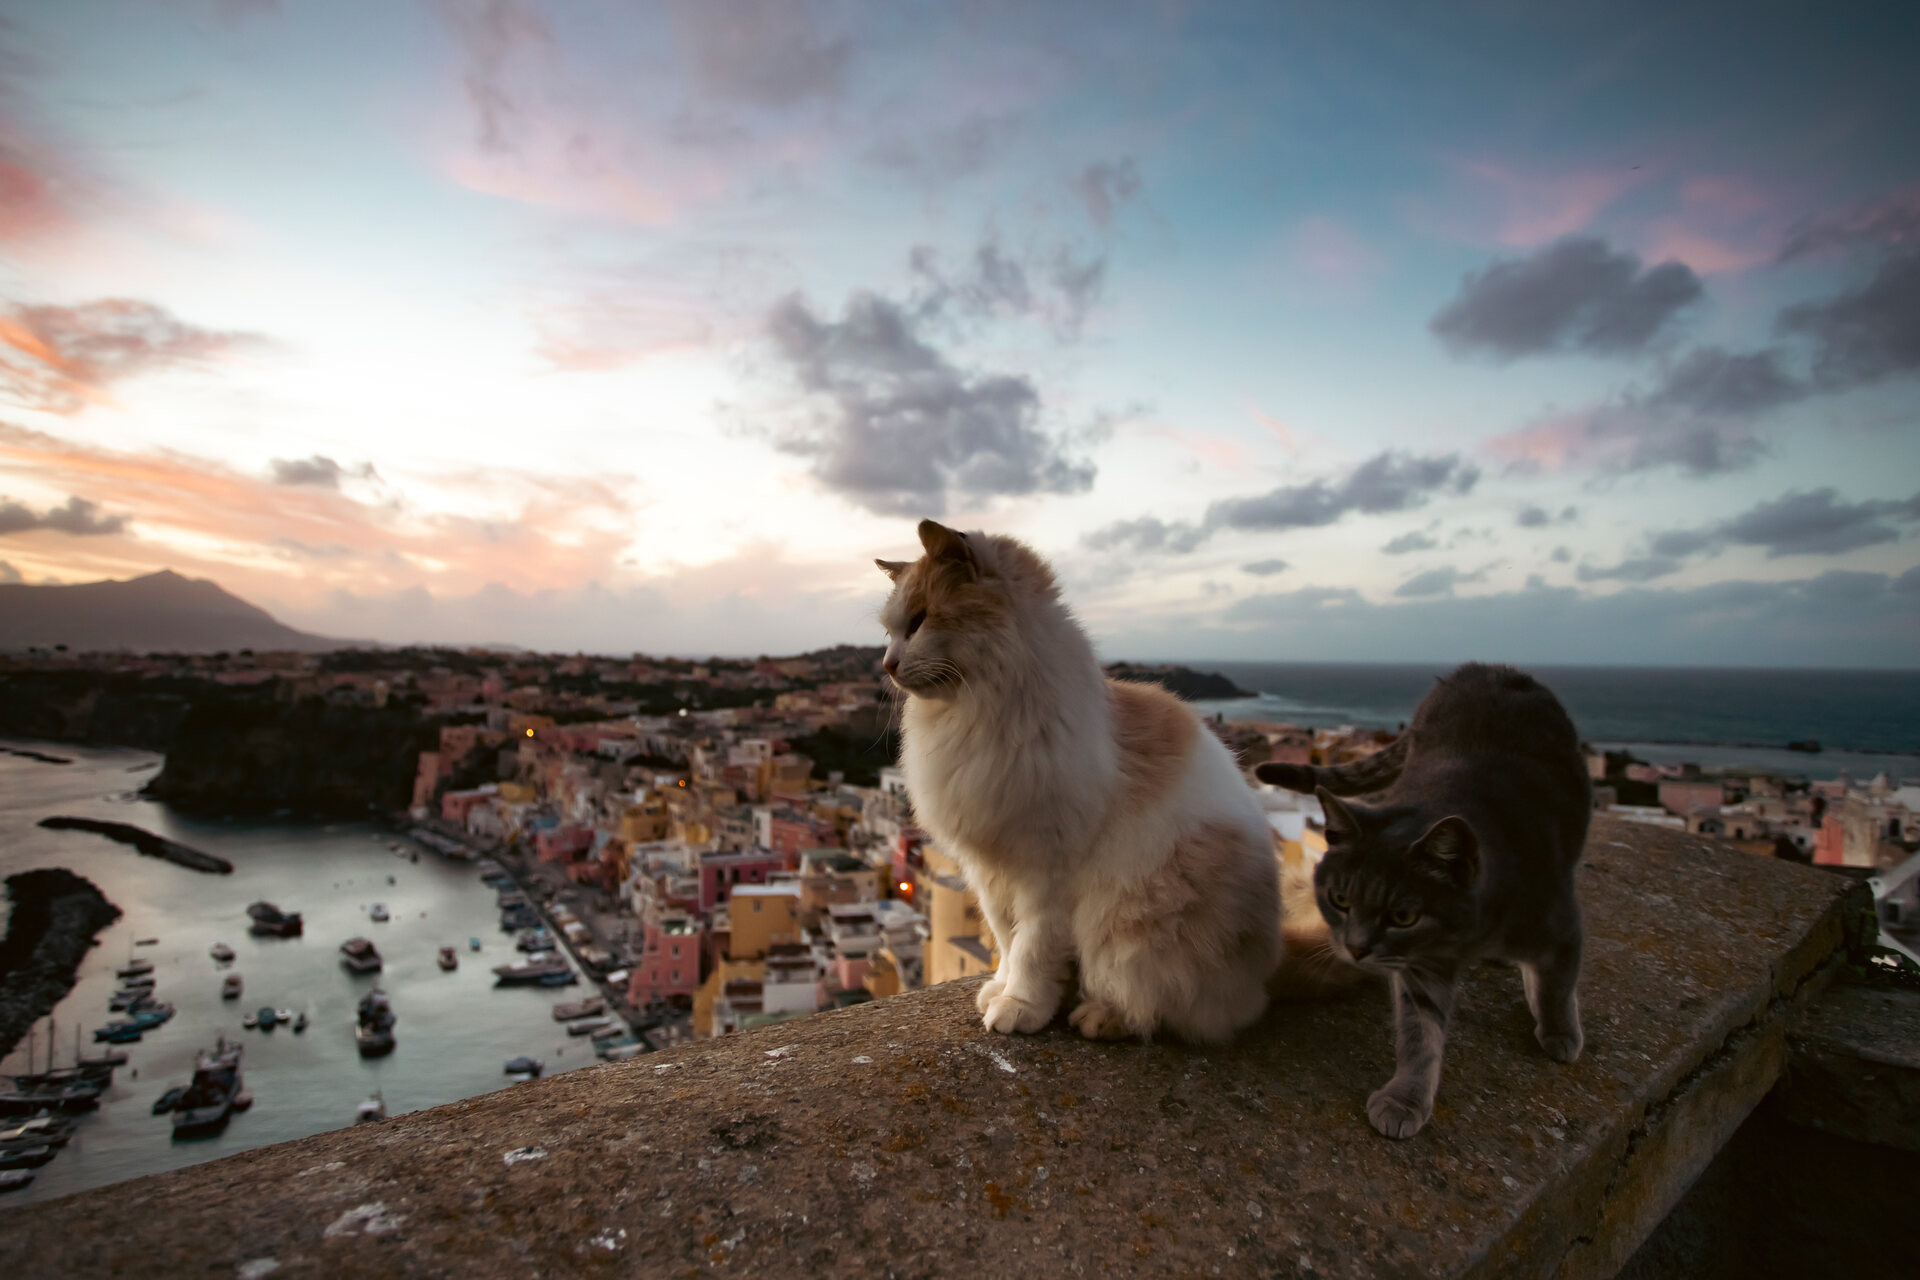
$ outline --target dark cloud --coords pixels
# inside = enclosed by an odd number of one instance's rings
[[[1088,314],[1104,292],[1106,265],[1104,257],[1078,259],[1065,246],[1039,262],[1007,252],[995,237],[988,236],[954,269],[948,269],[937,250],[927,245],[914,246],[909,255],[909,268],[919,283],[913,308],[925,317],[956,316],[977,320],[1031,316],[1047,324],[1062,341],[1077,339]]]
[[[930,131],[916,136],[889,136],[876,143],[867,154],[868,163],[931,183],[965,177],[988,168],[1017,133],[1017,122],[1010,117],[974,115],[950,127]]]
[[[38,514],[17,501],[0,501],[0,536],[43,530],[58,532],[74,536],[95,536],[117,534],[125,531],[127,522],[124,516],[103,516],[94,502],[71,495],[65,504]]]
[[[1569,563],[1572,558],[1571,550],[1565,546],[1559,546],[1554,549],[1549,558],[1556,563]]]
[[[1254,576],[1263,577],[1276,575],[1285,571],[1290,567],[1287,561],[1275,558],[1245,564],[1241,566],[1243,572]]]
[[[1608,567],[1579,566],[1576,571],[1577,580],[1584,582],[1614,580],[1632,583],[1643,583],[1674,574],[1683,566],[1680,560],[1663,556],[1651,556],[1626,560]]]
[[[1132,158],[1126,157],[1116,161],[1101,161],[1089,165],[1069,180],[1069,185],[1084,206],[1091,220],[1102,228],[1110,226],[1115,214],[1138,194],[1142,185],[1137,166]]]
[[[1673,530],[1658,534],[1651,539],[1650,550],[1654,555],[1662,557],[1684,557],[1694,555],[1714,544],[1715,536],[1712,531],[1694,530]]]
[[[1504,360],[1557,351],[1574,351],[1592,355],[1626,355],[1645,349],[1683,308],[1703,295],[1702,283],[1686,265],[1672,261],[1643,270],[1637,256],[1613,250],[1602,239],[1578,236],[1549,246],[1526,258],[1496,262],[1464,279],[1458,296],[1432,318],[1429,328],[1455,354],[1482,353]]]
[[[104,398],[108,388],[124,379],[173,367],[199,367],[266,341],[255,334],[209,330],[190,325],[156,304],[130,299],[103,299],[76,306],[23,306],[14,308],[0,324],[0,394],[30,408],[68,416]]]
[[[1833,488],[1806,493],[1791,493],[1761,504],[1719,526],[1716,538],[1735,544],[1763,547],[1770,559],[1790,555],[1837,555],[1865,546],[1898,540],[1900,534],[1893,524],[1920,521],[1920,493],[1900,501],[1871,500],[1850,504],[1839,500]]]
[[[1394,538],[1382,547],[1383,554],[1398,555],[1416,551],[1432,549],[1438,545],[1436,540],[1425,532],[1412,531]]]
[[[673,7],[681,32],[691,47],[693,65],[706,89],[715,96],[762,108],[790,108],[812,99],[835,100],[844,88],[853,51],[849,39],[825,34],[815,25],[807,7],[784,0],[727,0],[724,4],[702,0],[682,0]]]
[[[1920,565],[1916,565],[1902,573],[1891,585],[1891,590],[1900,594],[1907,595],[1920,596]]]
[[[1778,258],[1783,262],[1801,257],[1862,248],[1889,251],[1910,250],[1920,246],[1920,198],[1908,195],[1842,213],[1822,215],[1803,221],[1791,230]]]
[[[1116,522],[1085,534],[1082,540],[1084,545],[1094,551],[1127,550],[1138,552],[1162,551],[1175,554],[1186,554],[1198,548],[1207,538],[1209,531],[1186,522],[1164,522],[1154,517],[1148,516]]]
[[[1374,514],[1410,509],[1422,505],[1432,493],[1466,494],[1479,479],[1479,470],[1453,454],[1418,457],[1390,451],[1372,457],[1337,482],[1317,480],[1305,485],[1282,486],[1262,495],[1218,501],[1209,508],[1206,522],[1209,529],[1272,530],[1326,526],[1351,512]]]
[[[1700,347],[1691,351],[1671,367],[1644,403],[1655,409],[1688,411],[1710,415],[1757,415],[1804,398],[1809,390],[1782,367],[1780,351],[1769,349],[1747,353],[1732,353],[1718,347]]]
[[[1798,304],[1782,311],[1776,325],[1782,332],[1805,337],[1813,342],[1812,370],[1815,382],[1824,390],[1841,390],[1920,370],[1920,252],[1911,252],[1882,263],[1871,280],[1858,289],[1823,302]]]
[[[476,142],[484,151],[503,153],[515,150],[521,130],[520,121],[528,107],[526,86],[516,82],[511,65],[520,52],[533,49],[550,52],[555,41],[543,15],[522,0],[499,0],[479,5],[462,3],[458,0],[430,0],[429,7],[446,27],[466,57],[461,80],[474,116]]]
[[[1094,481],[1094,465],[1067,457],[1059,439],[1040,428],[1042,400],[1030,380],[1016,375],[963,372],[920,336],[918,318],[892,301],[863,291],[849,297],[840,321],[822,318],[796,295],[777,303],[767,323],[774,349],[822,410],[810,425],[789,432],[776,442],[784,451],[812,459],[812,472],[824,485],[872,511],[890,514],[940,514],[950,493],[969,497],[1082,492]]]
[[[1394,591],[1395,596],[1405,598],[1417,598],[1451,594],[1456,585],[1478,582],[1484,580],[1486,572],[1484,568],[1470,572],[1462,571],[1453,566],[1443,566],[1412,575]]]
[[[1519,512],[1516,518],[1516,523],[1522,528],[1535,528],[1545,526],[1551,522],[1552,516],[1545,510],[1539,507],[1530,505]]]
[[[350,474],[330,457],[317,454],[305,459],[271,459],[272,482],[278,485],[338,488],[343,475]]]

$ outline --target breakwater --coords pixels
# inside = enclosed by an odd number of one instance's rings
[[[8,876],[6,886],[13,905],[6,937],[0,944],[0,1057],[11,1051],[35,1021],[47,1014],[73,987],[76,970],[98,932],[120,917],[121,913],[91,882],[64,869],[41,869]]]
[[[194,870],[215,874],[230,874],[234,865],[226,860],[126,823],[67,816],[52,816],[39,821],[39,827],[54,830],[77,830],[95,833],[120,843],[131,845],[143,854],[164,859]]]

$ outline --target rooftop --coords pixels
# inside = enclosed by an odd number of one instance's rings
[[[751,1275],[904,1274],[1611,1276],[1775,1083],[1789,1029],[1838,964],[1855,892],[1846,880],[1678,832],[1599,819],[1580,877],[1590,934],[1582,994],[1589,1052],[1570,1067],[1548,1061],[1534,1046],[1516,974],[1492,966],[1475,975],[1460,1003],[1435,1120],[1410,1142],[1387,1142],[1366,1124],[1363,1100],[1391,1072],[1391,1035],[1381,994],[1281,1007],[1228,1048],[1086,1042],[1059,1027],[1028,1038],[984,1034],[972,1004],[977,981],[955,983],[513,1087],[493,1094],[123,1183],[0,1216],[0,1268],[16,1274],[265,1274],[287,1276],[691,1274],[721,1267]]]

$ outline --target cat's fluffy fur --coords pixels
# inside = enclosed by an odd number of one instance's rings
[[[1078,978],[1079,1000],[1070,1021],[1091,1039],[1168,1032],[1192,1041],[1219,1042],[1260,1016],[1283,949],[1277,866],[1270,828],[1230,753],[1181,701],[1157,687],[1108,681],[1042,558],[1011,537],[958,533],[926,520],[918,528],[926,554],[915,563],[879,561],[896,586],[881,615],[889,632],[886,669],[906,694],[901,758],[917,820],[965,868],[999,948],[1001,966],[977,997],[985,1026],[999,1032],[1035,1032],[1051,1021]]]

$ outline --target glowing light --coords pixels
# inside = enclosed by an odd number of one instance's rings
[[[530,738],[535,737],[535,731],[532,727],[525,730],[525,735]]]
[[[911,883],[906,881],[899,882],[899,889],[904,893],[912,893],[912,888]]]

